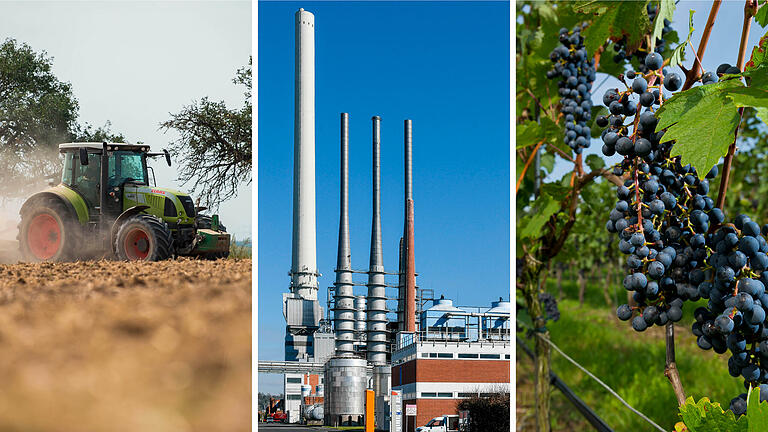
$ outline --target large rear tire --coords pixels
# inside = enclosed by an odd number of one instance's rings
[[[152,215],[140,213],[130,217],[118,228],[114,246],[117,256],[121,260],[133,260],[158,261],[170,258],[173,254],[173,239],[169,228],[162,220]]]
[[[18,238],[20,251],[24,260],[36,262],[45,261],[66,261],[76,258],[80,238],[80,227],[65,204],[54,198],[46,197],[22,207]]]

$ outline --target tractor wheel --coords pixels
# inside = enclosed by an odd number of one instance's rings
[[[52,198],[45,198],[22,210],[18,237],[20,252],[25,260],[34,262],[45,261],[67,261],[75,258],[75,254],[78,249],[80,228],[65,205],[59,200]]]
[[[130,217],[118,228],[114,246],[118,258],[122,260],[133,260],[158,261],[170,258],[173,253],[171,232],[166,224],[158,218],[152,215],[140,213]]]

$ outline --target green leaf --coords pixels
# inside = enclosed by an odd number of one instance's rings
[[[627,48],[629,54],[642,44],[644,36],[650,32],[651,26],[646,7],[648,1],[625,1],[619,2],[607,0],[589,0],[577,2],[575,6],[575,10],[582,13],[595,15],[590,25],[582,32],[585,39],[585,44],[588,54],[593,55],[609,39],[616,41],[626,36],[628,41]]]
[[[602,157],[595,154],[591,154],[586,157],[586,163],[592,171],[597,171],[603,169],[605,166],[605,162]]]
[[[759,388],[750,388],[747,399],[747,412],[746,416],[748,425],[748,432],[763,432],[768,430],[768,402],[760,403],[760,389]]]
[[[704,86],[697,86],[677,94],[663,104],[656,114],[659,121],[656,129],[667,129],[663,139],[676,141],[670,156],[681,155],[683,165],[690,164],[695,167],[701,179],[725,153],[734,139],[734,133],[740,119],[736,104],[727,96],[729,90],[742,85],[738,80],[730,80]]]
[[[761,119],[767,126],[768,124],[768,108],[762,107],[755,108],[755,109],[757,117]]]
[[[685,41],[679,44],[674,50],[670,58],[670,67],[674,67],[680,65],[684,59],[685,50],[689,42],[694,30],[693,23],[693,18],[695,10],[689,10],[689,32],[687,37]]]
[[[724,411],[719,403],[713,403],[706,397],[701,399],[697,404],[692,397],[688,397],[685,404],[679,408],[679,415],[681,416],[686,427],[689,432],[747,432],[747,421],[745,415],[737,419],[731,410]]]
[[[768,64],[751,70],[744,71],[743,75],[748,78],[749,87],[736,87],[727,92],[727,96],[739,107],[751,107],[755,108],[768,107]]]
[[[655,51],[656,39],[661,39],[664,27],[665,27],[664,22],[665,18],[672,22],[675,9],[675,4],[674,0],[660,0],[657,10],[658,12],[655,18],[652,36],[651,39],[651,44],[650,51]]]
[[[768,2],[768,0],[764,0],[759,3],[762,3],[757,13],[754,17],[755,21],[762,27],[766,27],[768,24],[768,8],[765,7]]]
[[[533,207],[528,217],[523,218],[520,225],[521,230],[517,233],[520,238],[536,238],[540,236],[542,228],[552,215],[557,212],[560,207],[560,203],[548,194],[543,193],[533,202]]]
[[[540,117],[540,123],[529,121],[517,126],[516,135],[516,149],[524,148],[535,145],[542,140],[550,144],[556,145],[562,142],[563,138],[563,132],[560,126],[548,117]]]
[[[764,64],[768,61],[768,32],[760,40],[757,46],[754,47],[749,61],[745,65],[745,71],[753,70]],[[764,12],[768,15],[768,6],[760,8],[760,12],[766,11]]]

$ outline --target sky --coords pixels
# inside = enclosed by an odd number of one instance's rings
[[[130,142],[143,141],[158,151],[175,138],[175,134],[159,131],[159,124],[194,101],[206,96],[214,100],[223,100],[231,108],[240,108],[243,102],[243,87],[231,83],[237,69],[247,64],[252,51],[252,30],[251,5],[250,1],[182,2],[92,2],[74,1],[40,2],[35,1],[15,2],[4,1],[0,6],[0,40],[11,38],[27,43],[37,52],[46,51],[53,59],[53,72],[60,80],[72,83],[73,93],[80,106],[80,120],[99,127],[109,121],[114,132],[122,133]],[[222,223],[239,239],[251,236],[252,187],[243,184],[237,197],[221,205],[219,212]],[[158,185],[189,191],[176,181],[176,163],[170,169],[161,158],[153,163]]]
[[[316,159],[317,263],[321,274],[319,298],[326,311],[327,288],[333,284],[337,249],[339,214],[339,113],[350,113],[350,228],[353,269],[365,270],[368,266],[371,222],[371,116],[382,116],[381,192],[384,263],[386,271],[398,272],[398,243],[403,230],[403,119],[413,120],[413,191],[415,206],[415,254],[418,285],[463,305],[488,306],[500,297],[509,299],[509,225],[510,185],[509,151],[510,87],[509,4],[504,2],[355,2],[260,2],[258,13],[258,306],[258,359],[283,361],[285,324],[282,314],[281,294],[288,291],[291,260],[294,87],[294,13],[300,6],[315,14],[316,66]],[[259,392],[282,393],[282,376],[259,374]],[[356,287],[356,294],[365,294],[365,287]],[[355,280],[365,284],[365,274]],[[387,283],[397,284],[396,276]]]
[[[744,1],[723,1],[718,12],[707,46],[702,62],[705,71],[715,71],[720,64],[725,63],[735,65],[738,57],[743,17]],[[682,41],[688,35],[689,10],[694,10],[694,32],[690,41],[697,50],[710,12],[711,2],[682,0],[677,3],[672,26]],[[610,88],[616,88],[621,85],[618,79],[598,73],[592,92],[592,100],[594,104],[602,105],[602,95]],[[753,19],[748,41],[745,62],[749,60],[753,47],[757,45],[761,37],[765,35],[768,29],[762,28]],[[604,156],[601,151],[602,141],[598,138],[592,140],[592,146],[584,151],[585,156],[589,154],[596,154],[605,159],[608,166],[621,161],[621,156],[617,154],[609,158]],[[564,173],[570,170],[571,163],[558,158],[553,174],[547,177],[547,181],[563,177]],[[695,58],[692,49],[688,47],[684,63],[686,68],[691,68]],[[684,81],[684,73],[678,68],[673,69]]]

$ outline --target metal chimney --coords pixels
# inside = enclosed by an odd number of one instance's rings
[[[409,332],[415,332],[415,298],[416,292],[415,269],[414,240],[414,206],[412,194],[412,124],[411,120],[404,120],[405,188],[405,218],[404,237],[405,255],[404,259],[405,269],[404,276],[405,282],[404,327],[404,331]]]
[[[336,355],[347,357],[352,356],[354,352],[355,330],[355,314],[349,230],[348,203],[348,154],[349,146],[348,123],[349,117],[348,113],[341,113],[341,137],[340,141],[341,153],[340,173],[341,177],[340,194],[340,210],[339,237],[335,289],[335,307],[334,311]]]
[[[381,119],[378,115],[372,118],[373,124],[373,210],[370,261],[368,284],[367,315],[367,360],[374,365],[386,365],[387,339],[386,327],[387,321],[387,311],[382,249],[380,210],[380,125]]]
[[[316,258],[315,175],[315,73],[314,38],[314,15],[300,8],[295,15],[295,101],[293,219],[292,259],[291,276],[291,291],[300,298],[316,301],[318,287]]]
[[[404,331],[405,326],[404,319],[405,291],[405,253],[404,244],[405,238],[401,237],[399,241],[399,253],[398,257],[399,261],[398,274],[398,296],[396,316],[397,316],[397,331]]]

